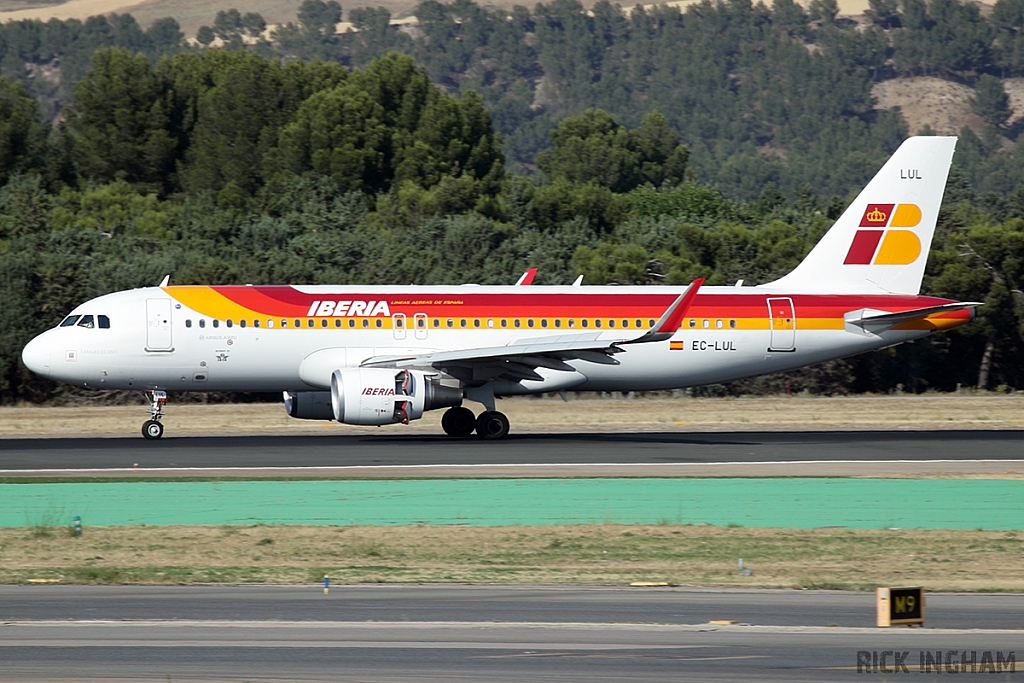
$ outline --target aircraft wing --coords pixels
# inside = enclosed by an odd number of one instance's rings
[[[892,313],[888,312],[869,309],[862,309],[847,313],[844,317],[846,323],[864,326],[892,328],[901,324],[917,320],[922,320],[932,315],[951,312],[968,308],[972,309],[985,304],[978,302],[955,302],[952,303]]]
[[[577,360],[605,364],[619,364],[612,356],[624,351],[621,345],[657,342],[669,339],[679,327],[703,282],[700,278],[691,283],[683,293],[670,305],[651,329],[635,338],[605,336],[608,331],[590,331],[522,339],[503,346],[473,348],[405,356],[377,356],[362,362],[362,367],[387,367],[415,369],[432,368],[466,381],[500,377],[514,381],[525,379],[542,379],[533,371],[539,367],[555,370],[574,371],[565,360]]]

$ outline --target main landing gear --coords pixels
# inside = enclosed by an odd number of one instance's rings
[[[151,406],[148,412],[150,413],[151,419],[145,422],[142,427],[142,434],[146,440],[156,440],[161,438],[164,432],[164,427],[161,420],[164,415],[163,408],[167,400],[167,394],[163,391],[156,390],[151,393]]]
[[[443,414],[441,424],[446,434],[456,437],[468,437],[475,431],[479,437],[490,440],[503,439],[509,434],[510,424],[507,418],[503,413],[496,411],[485,411],[475,418],[472,411],[464,407],[452,407]]]

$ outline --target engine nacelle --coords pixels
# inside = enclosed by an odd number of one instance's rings
[[[331,392],[332,416],[339,422],[355,425],[380,425],[396,423],[407,423],[412,420],[420,419],[425,411],[445,407],[462,405],[462,390],[444,386],[424,373],[417,371],[371,368],[336,369],[331,378]]]
[[[287,392],[283,392],[285,408],[289,416],[299,419],[332,420],[334,415],[331,397],[331,392]]]

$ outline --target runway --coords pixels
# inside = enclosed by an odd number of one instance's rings
[[[578,586],[371,585],[333,586],[325,597],[320,586],[7,586],[0,586],[0,620],[181,620],[401,622],[631,623],[700,624],[719,619],[760,626],[874,627],[874,593],[839,591],[771,590]],[[926,600],[927,626],[933,629],[1024,629],[1024,594],[928,593]]]
[[[500,442],[417,435],[396,435],[382,431],[380,435],[169,437],[156,443],[137,438],[56,438],[0,440],[0,477],[60,473],[89,475],[142,472],[158,476],[419,476],[802,476],[1024,473],[1024,431],[872,431],[868,432],[588,433],[513,436]]]
[[[1011,673],[1005,661],[1019,644],[1023,631],[995,629],[1018,625],[1024,597],[1013,595],[928,595],[926,611],[933,623],[950,629],[881,630],[870,627],[874,596],[868,594],[786,591],[723,591],[659,589],[396,586],[335,588],[325,597],[316,586],[297,587],[190,588],[90,587],[0,587],[2,680],[89,680],[119,678],[139,680],[531,681],[676,681],[685,680],[748,681],[752,679],[806,681],[854,680],[857,676],[858,653],[885,652],[890,672],[898,652],[908,673],[918,671],[925,652],[969,673],[971,650],[976,663],[1002,656],[1001,673]],[[746,616],[750,625],[710,625],[707,617],[735,621]],[[967,625],[993,630],[964,630]],[[818,626],[786,625],[792,621]]]

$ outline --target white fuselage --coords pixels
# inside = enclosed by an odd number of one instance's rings
[[[317,317],[278,321],[265,315],[259,327],[220,320],[188,307],[174,297],[174,288],[144,288],[98,297],[76,308],[71,314],[109,317],[109,328],[73,326],[52,328],[33,340],[22,355],[30,369],[55,380],[93,388],[183,391],[327,391],[333,369],[358,366],[369,358],[502,346],[524,339],[581,331],[577,307],[531,320],[532,328],[499,308],[449,328],[451,313],[424,315],[425,325],[416,327],[416,305],[405,306],[400,328],[394,316],[411,298],[449,300],[468,294],[541,297],[644,296],[658,299],[647,311],[625,319],[631,328],[601,329],[609,340],[638,335],[683,288],[603,287],[356,287],[312,286],[295,288],[320,298],[354,296],[371,291],[381,300],[391,300],[390,317],[379,315],[366,326],[348,327],[348,317]],[[923,297],[866,297],[803,295],[816,318],[801,315],[801,294],[785,294],[757,287],[703,287],[693,311],[670,341],[624,346],[613,364],[568,360],[579,375],[565,381],[526,383],[496,390],[499,395],[569,389],[584,391],[644,391],[696,386],[786,370],[886,347],[929,334],[930,329],[898,329],[873,332],[841,323],[845,312],[867,307],[880,310],[900,310],[937,301]],[[781,297],[796,302],[792,326],[777,330],[766,302]],[[834,312],[822,318],[823,306]]]

